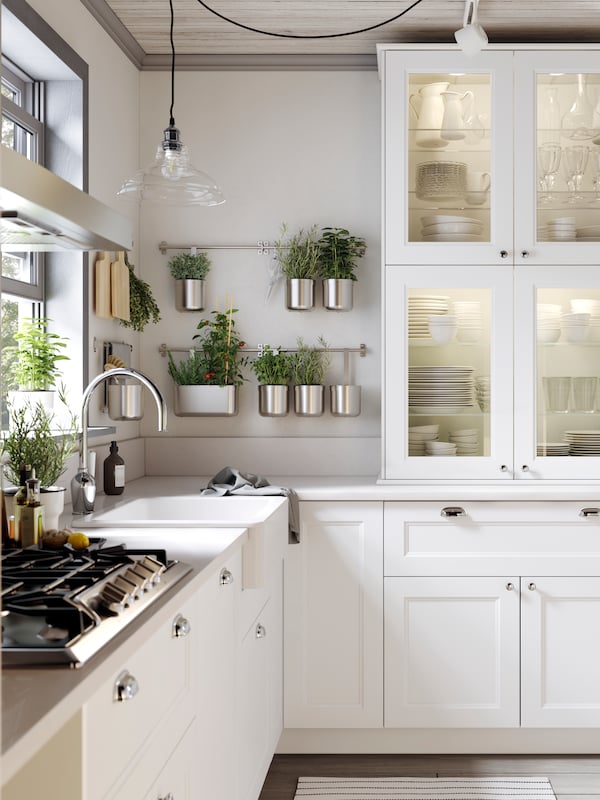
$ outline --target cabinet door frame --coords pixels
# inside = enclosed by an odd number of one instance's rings
[[[432,480],[487,479],[507,480],[513,478],[513,315],[513,267],[484,267],[466,266],[461,268],[435,267],[386,267],[383,289],[385,328],[382,393],[383,428],[382,443],[383,451],[382,480]],[[491,295],[490,350],[491,399],[490,412],[490,435],[491,449],[489,457],[456,457],[452,458],[409,456],[407,439],[409,420],[407,385],[409,354],[407,315],[408,288],[439,289],[444,288],[463,288],[490,289]],[[468,428],[468,414],[453,416],[457,428],[464,419],[464,426]]]
[[[383,118],[384,143],[383,200],[385,209],[384,230],[384,259],[391,264],[499,264],[512,260],[513,240],[513,174],[507,167],[513,160],[513,115],[512,52],[487,51],[469,59],[453,48],[446,51],[442,45],[437,52],[388,49],[381,48],[379,56],[384,85]],[[440,73],[456,75],[491,73],[492,150],[490,156],[491,187],[490,191],[491,215],[490,241],[472,243],[456,242],[432,243],[408,241],[406,205],[409,193],[408,147],[409,125],[408,80],[410,74]],[[431,159],[438,151],[423,149],[423,160]],[[447,152],[452,155],[452,146]]]

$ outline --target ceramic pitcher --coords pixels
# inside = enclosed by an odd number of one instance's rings
[[[446,141],[461,140],[465,138],[466,134],[465,120],[469,113],[473,100],[473,94],[470,90],[462,93],[451,91],[443,91],[441,96],[444,107],[441,128],[441,138]]]
[[[449,83],[445,82],[437,82],[423,86],[418,93],[410,95],[409,103],[417,118],[415,141],[418,146],[431,149],[446,147],[448,141],[441,137],[441,129],[444,112],[444,102],[441,95],[448,89]]]

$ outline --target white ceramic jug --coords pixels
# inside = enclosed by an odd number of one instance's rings
[[[452,91],[444,91],[441,96],[444,107],[441,129],[441,136],[445,141],[461,140],[465,138],[466,134],[465,120],[470,110],[473,100],[473,92],[467,91],[462,94]]]
[[[444,112],[444,102],[441,95],[448,89],[449,83],[445,82],[437,82],[423,86],[418,93],[410,95],[409,103],[417,118],[417,125],[415,137],[415,142],[418,146],[431,149],[447,147],[447,141],[441,137],[441,129]]]

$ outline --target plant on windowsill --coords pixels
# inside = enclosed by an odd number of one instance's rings
[[[202,319],[196,327],[201,332],[192,337],[199,340],[198,346],[191,350],[187,358],[179,362],[175,361],[171,352],[168,353],[168,371],[175,384],[175,414],[179,416],[212,415],[237,415],[237,389],[245,380],[243,369],[248,360],[240,353],[245,344],[236,330],[233,315],[237,310],[230,306],[226,312],[212,311],[213,319]]]
[[[205,280],[211,266],[211,262],[206,252],[197,253],[194,247],[191,252],[179,253],[169,259],[168,266],[172,276],[175,280],[175,303],[177,311],[198,311],[204,309],[204,298]]]
[[[291,379],[292,356],[281,352],[280,348],[273,349],[267,344],[263,349],[261,354],[253,361],[251,366],[259,382],[258,392],[259,396],[259,415],[264,416],[284,416],[288,414],[289,408],[289,383]]]
[[[318,236],[318,230],[316,224],[307,229],[300,229],[296,234],[289,236],[286,223],[281,225],[281,238],[275,242],[276,255],[282,272],[286,279],[286,304],[288,309],[295,310],[306,310],[314,307],[314,288],[315,280],[318,275],[318,259],[319,255]]]
[[[324,408],[324,379],[331,362],[329,346],[322,336],[317,339],[318,346],[307,346],[300,336],[297,340],[297,348],[292,357],[292,381],[294,385],[294,407],[296,415],[305,416],[319,416],[323,414]]]
[[[323,303],[326,308],[332,310],[351,310],[353,306],[353,284],[357,279],[355,272],[357,265],[356,261],[364,256],[366,249],[365,239],[350,234],[348,230],[341,228],[325,227],[319,242],[319,273],[323,281]]]

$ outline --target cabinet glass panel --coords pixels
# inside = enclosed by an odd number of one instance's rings
[[[487,289],[450,288],[428,289],[412,288],[407,292],[408,360],[407,402],[409,411],[407,443],[408,457],[427,456],[444,457],[463,456],[478,457],[490,455],[490,370],[491,358],[490,343],[491,291]]]
[[[600,352],[600,289],[569,289],[548,288],[537,290],[536,297],[537,378],[536,382],[537,430],[537,456],[600,456],[599,356]]]
[[[539,73],[536,78],[537,132],[537,240],[554,242],[587,241],[600,241],[599,211],[600,203],[600,74],[586,73]]]
[[[419,74],[408,75],[408,114],[409,126],[408,149],[408,242],[490,242],[491,130],[491,76],[487,74]]]

